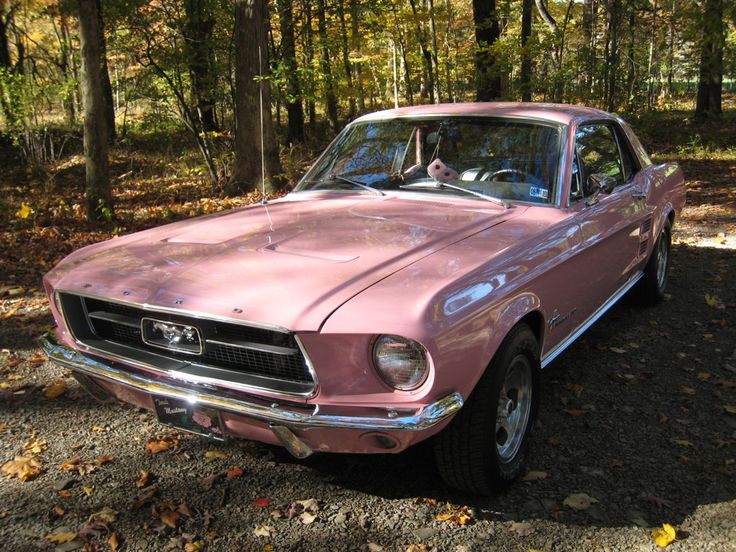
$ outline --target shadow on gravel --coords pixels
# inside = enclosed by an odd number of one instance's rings
[[[260,542],[252,535],[255,525],[276,524],[286,550],[325,550],[325,530],[335,550],[358,550],[368,541],[394,543],[393,526],[408,543],[414,540],[411,527],[426,527],[447,501],[473,507],[478,520],[540,520],[575,527],[608,527],[655,526],[665,522],[677,525],[702,506],[736,500],[736,417],[723,408],[736,403],[736,326],[734,322],[736,255],[734,251],[675,246],[672,252],[669,298],[656,308],[642,308],[625,299],[544,372],[540,415],[532,436],[529,469],[546,472],[546,479],[516,483],[503,492],[489,498],[460,494],[444,486],[434,469],[431,442],[394,456],[317,455],[301,462],[269,447],[235,440],[219,446],[194,436],[182,436],[177,450],[151,456],[144,451],[147,437],[167,432],[151,415],[120,405],[102,405],[80,395],[77,387],[54,401],[45,400],[37,383],[25,398],[6,394],[0,403],[0,412],[15,417],[13,433],[4,433],[6,453],[18,449],[32,429],[50,442],[44,457],[48,473],[28,483],[12,481],[0,486],[0,541],[17,542],[38,538],[61,523],[74,527],[107,504],[120,512],[117,523],[131,550],[161,549],[171,532],[158,535],[151,528],[156,519],[150,507],[130,509],[140,491],[134,485],[143,468],[157,475],[160,489],[157,499],[187,503],[193,517],[182,520],[181,530],[203,535],[206,511],[214,516],[213,528],[224,536],[219,550],[241,550],[243,544]],[[64,506],[70,513],[61,521],[53,520],[48,512],[60,500],[52,485],[68,475],[56,467],[76,454],[90,461],[104,454],[114,455],[114,461],[82,477]],[[289,502],[314,497],[321,502],[320,523],[303,527],[297,521],[271,520],[268,510],[254,508],[252,500],[259,497],[273,497],[273,508],[288,509]],[[222,477],[209,491],[202,488],[201,479],[235,465],[242,466],[245,475],[232,481]],[[585,493],[597,501],[588,509],[576,512],[562,503],[572,493]],[[342,529],[330,529],[339,506],[349,507],[349,523]],[[226,459],[207,462],[205,452],[217,449],[226,453]],[[374,522],[367,532],[356,522],[365,511]],[[416,497],[437,499],[437,506],[413,503]],[[81,493],[81,484],[95,489],[90,498]],[[109,426],[108,433],[92,433],[92,426]],[[478,531],[495,531],[494,527],[477,525]],[[416,525],[403,525],[407,517]]]
[[[519,482],[495,496],[487,498],[459,494],[443,486],[434,470],[431,445],[421,445],[396,456],[316,456],[302,463],[338,485],[387,498],[428,497],[474,506],[480,518],[505,519],[544,519],[584,525],[607,526],[658,525],[662,523],[678,523],[701,505],[736,500],[736,466],[736,416],[727,413],[723,406],[736,404],[736,325],[733,315],[736,296],[731,278],[736,272],[736,251],[674,247],[668,299],[654,308],[642,308],[628,298],[621,302],[543,373],[543,398],[531,445],[529,469],[547,472],[546,480]],[[583,492],[599,501],[580,513],[562,505],[566,495]],[[709,306],[704,294],[717,298],[718,304]]]

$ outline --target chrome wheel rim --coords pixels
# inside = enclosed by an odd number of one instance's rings
[[[664,288],[666,278],[668,259],[668,246],[664,232],[660,237],[657,249],[657,285],[660,290]]]
[[[520,354],[513,359],[506,372],[497,407],[497,411],[495,431],[495,441],[499,458],[505,462],[512,460],[518,452],[525,436],[531,413],[532,397],[532,368],[529,359],[525,356]]]

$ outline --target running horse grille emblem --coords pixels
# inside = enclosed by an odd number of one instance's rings
[[[203,344],[200,332],[198,328],[194,326],[147,318],[141,319],[141,333],[144,343],[156,347],[191,354],[202,354],[203,350]]]

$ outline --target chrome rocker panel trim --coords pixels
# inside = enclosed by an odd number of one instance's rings
[[[168,382],[156,381],[122,370],[60,344],[53,335],[47,334],[39,338],[44,351],[51,361],[86,375],[102,379],[147,393],[186,400],[263,421],[273,425],[284,425],[299,428],[325,428],[344,429],[421,431],[432,427],[459,411],[464,402],[460,393],[454,392],[425,407],[418,413],[411,415],[388,417],[396,412],[387,409],[386,418],[378,417],[325,415],[316,413],[308,414],[254,404],[228,397],[223,397],[205,390],[196,391],[184,388]]]

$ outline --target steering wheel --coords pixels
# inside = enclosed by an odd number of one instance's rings
[[[504,180],[500,180],[496,177],[507,175],[520,175],[522,178],[521,182],[537,182],[538,178],[530,173],[517,169],[509,168],[497,170],[487,175],[483,175],[482,180],[496,181],[509,182],[515,182],[513,181]]]

